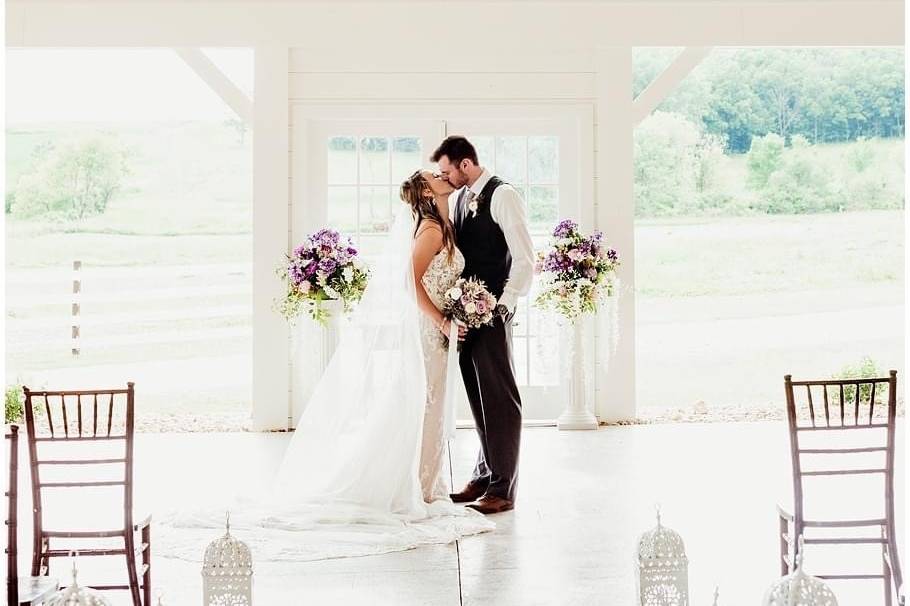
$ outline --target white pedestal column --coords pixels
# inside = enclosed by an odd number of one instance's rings
[[[584,344],[583,323],[580,317],[572,324],[572,328],[570,396],[567,407],[557,420],[557,425],[560,430],[590,430],[597,429],[598,422],[594,414],[587,409],[585,394],[585,365]]]
[[[339,335],[339,324],[343,318],[343,303],[340,301],[328,301],[323,303],[323,308],[329,312],[329,317],[325,326],[322,327],[322,359],[321,370],[324,372],[335,352],[338,343]]]

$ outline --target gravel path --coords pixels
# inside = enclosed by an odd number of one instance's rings
[[[606,423],[602,425],[634,425],[680,423],[716,423],[770,421],[784,421],[786,417],[784,407],[771,407],[739,406],[734,405],[709,407],[702,402],[698,402],[691,406],[683,408],[644,408],[639,410],[639,415],[633,420],[611,423]],[[180,433],[247,432],[252,431],[249,416],[244,413],[209,413],[203,414],[181,413],[151,414],[138,416],[136,422],[136,431],[144,433]],[[898,399],[898,417],[903,417],[905,404],[903,399]],[[884,418],[885,407],[877,407],[875,418]]]

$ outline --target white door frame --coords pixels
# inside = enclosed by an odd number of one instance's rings
[[[320,150],[314,157],[313,141],[323,141],[328,134],[351,134],[367,130],[378,135],[408,134],[415,124],[423,124],[418,135],[430,137],[435,125],[481,124],[488,123],[495,127],[495,134],[558,134],[576,143],[569,148],[561,146],[560,176],[575,174],[567,189],[573,194],[564,201],[561,187],[561,204],[569,203],[570,207],[561,206],[560,216],[574,216],[586,231],[595,228],[596,214],[594,191],[593,106],[589,103],[458,103],[322,103],[300,102],[291,105],[290,169],[291,173],[291,218],[290,233],[292,243],[325,223],[325,192],[321,191],[325,172],[324,157]],[[295,418],[300,412],[311,383],[305,383],[292,391],[289,403],[289,416]],[[596,392],[595,360],[590,360],[590,376],[595,378],[588,385],[591,402]],[[549,396],[557,398],[566,396],[566,389],[554,389]],[[437,127],[436,133],[440,141],[446,133]],[[428,157],[431,150],[425,145],[424,151]],[[592,332],[589,338],[593,344],[595,337]],[[587,351],[596,351],[589,343]]]

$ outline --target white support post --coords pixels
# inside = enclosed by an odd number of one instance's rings
[[[255,97],[253,109],[253,346],[253,388],[252,425],[254,430],[287,429],[289,404],[289,371],[288,326],[282,317],[272,309],[273,300],[283,294],[282,284],[275,272],[288,250],[289,148],[288,46],[277,45],[255,47]]]
[[[598,358],[598,377],[599,395],[596,405],[596,411],[601,421],[610,422],[634,418],[636,410],[635,345],[635,284],[633,146],[632,70],[632,46],[597,48],[596,162],[597,224],[620,254],[621,265],[618,271],[621,287],[618,297],[618,337],[615,352],[604,346],[598,348],[607,355]],[[609,342],[609,335],[601,335],[598,341],[602,343]]]

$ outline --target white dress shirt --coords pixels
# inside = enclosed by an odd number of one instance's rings
[[[532,283],[534,267],[534,250],[528,227],[527,215],[524,202],[519,193],[510,185],[505,183],[496,188],[490,201],[491,217],[503,232],[512,260],[510,272],[501,297],[498,302],[508,308],[511,313],[515,311],[518,298],[528,294]],[[484,169],[481,175],[470,188],[475,197],[479,195],[492,176],[488,170]],[[450,199],[450,214],[454,213],[455,205],[461,193],[460,189],[455,191]]]

